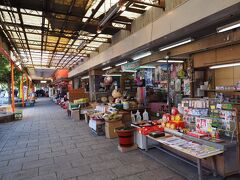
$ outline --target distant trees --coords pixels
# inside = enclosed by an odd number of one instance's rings
[[[1,83],[3,88],[5,85],[7,92],[8,90],[9,97],[8,95],[9,100],[9,104],[11,101],[11,67],[10,63],[7,58],[6,58],[2,55],[0,55],[0,85]],[[15,87],[18,87],[19,85],[20,80],[21,72],[19,72],[15,67],[14,69],[14,73]]]

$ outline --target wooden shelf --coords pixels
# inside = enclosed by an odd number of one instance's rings
[[[216,90],[212,89],[214,90],[206,90],[204,91],[211,92],[216,92],[229,93],[237,93],[235,92],[239,93],[240,91],[240,90]]]

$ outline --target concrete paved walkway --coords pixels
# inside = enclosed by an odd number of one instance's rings
[[[24,120],[12,123],[0,124],[0,179],[3,180],[58,180],[66,179],[77,180],[109,180],[113,179],[124,180],[154,180],[169,179],[178,180],[185,179],[162,165],[150,159],[138,150],[128,153],[120,153],[117,149],[117,139],[111,140],[100,137],[93,136],[85,122],[81,121],[74,121],[68,118],[66,113],[58,106],[54,104],[47,98],[40,98],[34,107],[24,109]]]

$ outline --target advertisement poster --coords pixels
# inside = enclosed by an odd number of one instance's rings
[[[188,79],[184,79],[184,95],[191,95],[190,86],[190,80]]]

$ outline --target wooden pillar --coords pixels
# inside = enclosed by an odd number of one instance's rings
[[[14,64],[11,60],[11,85],[12,93],[11,97],[12,103],[12,111],[15,112],[15,104],[14,89]]]

